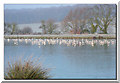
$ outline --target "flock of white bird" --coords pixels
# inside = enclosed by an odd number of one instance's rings
[[[70,45],[75,46],[80,46],[87,45],[96,46],[94,45],[98,44],[102,46],[106,44],[108,47],[110,44],[113,45],[115,44],[115,40],[106,40],[108,39],[99,40],[95,39],[97,40],[91,39],[92,40],[88,39],[4,39],[8,41],[7,42],[13,41],[13,44],[16,45],[17,45],[21,42],[25,42],[27,45],[27,43],[31,43],[32,45],[36,45],[35,44],[39,46],[40,47],[42,45],[48,45],[46,44],[52,45],[59,44],[59,45],[63,44],[68,46],[72,46]]]

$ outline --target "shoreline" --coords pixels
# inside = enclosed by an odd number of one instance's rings
[[[4,35],[4,38],[7,39],[116,39],[116,34],[67,34],[53,35],[46,34],[42,35]]]

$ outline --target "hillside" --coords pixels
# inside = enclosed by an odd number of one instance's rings
[[[70,10],[75,8],[79,6],[80,8],[88,6],[94,6],[92,5],[74,5],[72,6],[63,6],[57,7],[43,8],[28,9],[6,9],[4,10],[4,14],[5,18],[4,18],[6,23],[14,23],[21,24],[36,23],[40,23],[42,19],[43,20],[53,19],[58,22],[63,20],[63,18],[67,15]]]

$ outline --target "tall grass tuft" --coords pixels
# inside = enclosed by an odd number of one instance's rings
[[[5,74],[5,79],[47,79],[51,76],[48,75],[49,70],[44,68],[41,68],[43,67],[39,64],[33,64],[33,62],[29,60],[25,61],[22,63],[20,59],[19,61],[16,61],[12,64],[11,65],[8,61],[8,66],[9,64],[8,70]]]

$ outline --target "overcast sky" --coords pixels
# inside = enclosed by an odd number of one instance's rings
[[[42,5],[38,4],[5,4],[4,7],[6,9],[24,9],[22,8],[28,9],[28,8],[32,9],[37,8],[46,8],[53,7],[66,6],[71,6],[73,4],[40,4]]]

